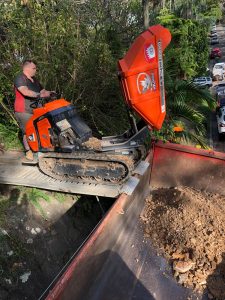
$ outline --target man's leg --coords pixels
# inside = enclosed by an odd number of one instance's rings
[[[23,144],[26,151],[29,151],[30,149],[26,136],[27,135],[23,135]]]
[[[23,135],[23,143],[26,153],[26,158],[29,160],[33,160],[33,153],[30,148],[26,137],[25,131],[26,125],[29,119],[31,118],[32,114],[27,113],[23,113],[15,112],[15,115],[21,130]]]

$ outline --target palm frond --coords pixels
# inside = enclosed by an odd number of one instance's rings
[[[207,89],[200,88],[191,82],[186,80],[181,80],[173,77],[173,70],[172,72],[172,77],[170,69],[165,76],[167,76],[166,87],[167,113],[166,123],[161,133],[165,137],[176,142],[182,140],[188,143],[194,144],[197,143],[206,148],[206,138],[205,140],[206,132],[207,118],[211,110],[215,108],[215,101],[210,93]],[[177,133],[173,132],[172,128],[178,125],[183,128],[183,132]]]
[[[174,102],[170,107],[170,111],[171,117],[175,118],[180,117],[185,119],[190,122],[194,124],[197,123],[201,123],[205,121],[205,117],[203,114],[187,104],[180,100],[181,101]]]

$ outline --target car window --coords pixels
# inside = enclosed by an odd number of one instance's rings
[[[222,115],[222,111],[220,109],[218,113],[219,118],[221,118]]]
[[[204,82],[206,80],[202,79],[195,79],[194,82]]]

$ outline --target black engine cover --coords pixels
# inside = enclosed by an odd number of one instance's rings
[[[57,125],[57,123],[61,121],[66,119],[68,121],[76,136],[81,142],[82,143],[86,141],[91,137],[92,137],[92,131],[84,121],[78,114],[75,107],[72,105],[64,107],[57,109],[48,113],[48,118],[50,121],[54,130],[58,130],[60,133],[60,130]]]

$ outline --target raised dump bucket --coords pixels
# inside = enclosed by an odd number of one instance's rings
[[[131,196],[121,195],[96,229],[55,284],[46,293],[43,298],[49,299],[90,299],[101,300],[118,299],[163,299],[197,299],[192,289],[186,288],[176,282],[170,269],[165,259],[159,255],[153,247],[150,239],[144,237],[144,226],[140,217],[145,205],[145,198],[151,187],[174,187],[181,185],[219,194],[225,195],[224,183],[225,171],[225,154],[217,153],[171,144],[156,144],[153,150],[148,157],[149,167],[143,176],[140,176],[140,182]]]

